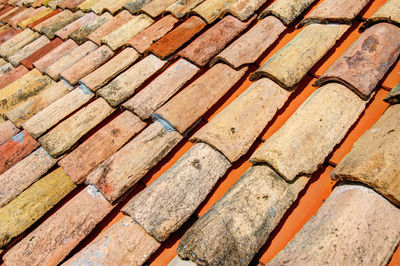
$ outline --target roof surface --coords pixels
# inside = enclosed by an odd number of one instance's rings
[[[214,265],[298,265],[306,264],[375,265],[400,263],[400,162],[400,0],[115,0],[2,0],[0,7],[0,262],[6,265]]]

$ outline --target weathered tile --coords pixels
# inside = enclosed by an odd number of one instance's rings
[[[16,126],[21,127],[23,123],[50,104],[51,104],[68,93],[73,88],[69,85],[62,81],[54,84],[47,87],[36,95],[31,97],[10,111],[6,113],[6,117],[12,121]]]
[[[330,50],[341,37],[349,27],[349,25],[339,24],[313,24],[307,26],[290,41],[286,46],[282,48],[269,59],[255,72],[250,76],[250,80],[255,80],[263,76],[270,78],[286,89],[291,90],[295,89],[297,85],[314,65]]]
[[[254,63],[264,52],[269,46],[277,40],[280,35],[286,28],[279,19],[273,16],[269,16],[258,22],[258,23],[253,27],[220,53],[210,62],[213,66],[216,62],[221,61],[225,62],[236,69],[244,65]]]
[[[369,0],[357,0],[353,1],[339,0],[324,0],[303,19],[300,25],[306,25],[314,23],[325,23],[323,24],[332,23],[343,23],[350,24],[366,5],[368,4]]]
[[[21,13],[17,16],[12,17],[8,22],[8,24],[16,28],[19,23],[28,18],[32,16],[34,16],[40,12],[46,9],[45,7],[42,7],[38,8],[30,8],[25,12]]]
[[[1,77],[13,69],[14,69],[14,68],[11,63],[7,63],[7,60],[6,62],[3,58],[2,60],[6,63],[4,65],[3,63],[0,67],[0,77]]]
[[[75,183],[82,183],[89,172],[120,149],[123,145],[144,128],[146,124],[129,111],[125,111],[99,130],[92,136],[57,163],[66,171],[66,172]]]
[[[162,14],[164,10],[175,2],[177,0],[153,0],[147,4],[140,9],[140,11],[145,13],[151,17],[153,18],[157,17]]]
[[[18,9],[18,7],[10,6],[7,7],[7,8],[1,11],[0,16],[0,20],[4,19],[4,18],[10,14],[12,14],[12,13],[17,11]]]
[[[198,72],[199,68],[183,59],[180,59],[174,64],[152,81],[149,85],[142,89],[139,93],[123,104],[123,107],[135,113],[143,120],[148,119],[153,113],[156,110],[160,107],[167,101],[177,92],[183,87],[185,83],[189,80]]]
[[[104,23],[103,25],[98,28],[87,37],[88,40],[90,40],[98,45],[102,44],[101,43],[101,39],[105,36],[116,30],[122,25],[123,25],[133,18],[133,17],[129,12],[124,10],[117,15],[113,18]]]
[[[41,111],[36,114],[29,119],[23,124],[23,128],[29,132],[34,138],[37,138],[70,114],[89,101],[95,95],[88,89],[82,85],[67,94],[46,107]]]
[[[95,265],[141,265],[162,245],[155,240],[139,225],[129,217],[124,216],[104,232],[85,248],[70,259],[66,263],[62,264],[63,266],[72,265],[90,264]]]
[[[85,0],[64,0],[62,3],[58,4],[58,8],[59,7],[62,9],[69,9],[73,11],[75,11],[76,7],[84,1]]]
[[[201,143],[197,143],[184,155],[165,173],[137,195],[125,205],[122,211],[133,218],[137,222],[152,236],[160,242],[165,241],[169,235],[178,229],[188,219],[207,196],[217,182],[231,166],[229,162],[223,155],[206,144]]]
[[[0,54],[1,56],[6,58],[12,55],[26,45],[32,42],[38,38],[40,37],[40,33],[34,32],[30,29],[27,29],[20,33],[19,33],[12,38],[6,41],[0,45]]]
[[[76,30],[68,35],[69,38],[73,39],[76,43],[80,44],[84,43],[89,35],[96,30],[105,23],[113,18],[109,13],[104,13],[104,14],[96,18],[85,25]]]
[[[385,101],[391,104],[396,104],[400,103],[400,83],[398,83],[389,93],[384,100]]]
[[[276,133],[269,138],[254,154],[250,160],[254,163],[265,163],[270,166],[286,180],[291,181],[300,175],[310,175],[318,169],[335,147],[344,137],[349,129],[357,120],[363,111],[365,107],[366,102],[361,99],[341,84],[335,83],[330,83],[320,88],[311,95]]]
[[[95,1],[97,2],[93,4],[90,9],[91,11],[96,13],[97,14],[101,14],[106,11],[107,4],[109,4],[111,3],[107,0],[98,0],[100,1]]]
[[[34,68],[33,63],[34,63],[39,60],[45,56],[54,49],[63,43],[64,42],[60,39],[58,38],[55,38],[47,44],[30,55],[21,61],[20,63],[30,69]]]
[[[64,205],[55,213],[47,219],[37,228],[7,252],[3,258],[6,264],[13,265],[55,265],[61,262],[80,241],[85,238],[104,217],[111,211],[112,207],[96,189],[92,186],[88,186]]]
[[[131,0],[116,0],[110,3],[106,6],[105,10],[112,14],[114,14],[120,10],[126,4]]]
[[[84,1],[77,6],[77,9],[81,10],[85,12],[89,12],[91,11],[91,7],[97,2],[101,0],[86,0]]]
[[[79,46],[74,49],[68,54],[62,57],[54,63],[44,70],[45,73],[55,80],[57,80],[60,78],[60,74],[66,70],[71,66],[82,58],[89,54],[93,51],[97,49],[98,46],[92,42],[88,41],[83,44]]]
[[[213,105],[245,74],[246,68],[236,71],[224,64],[217,64],[205,73],[186,88],[179,93],[163,106],[155,112],[168,121],[182,134],[191,126]]]
[[[49,38],[52,39],[55,37],[55,33],[72,22],[78,19],[84,15],[84,13],[80,11],[73,13],[69,10],[65,10],[46,20],[34,27],[34,31],[35,30],[44,34]]]
[[[22,233],[40,218],[48,211],[71,191],[76,187],[75,185],[63,171],[60,167],[42,178],[24,191],[12,201],[0,209],[0,246],[3,246],[7,244],[15,237]]]
[[[104,100],[100,98],[94,101],[62,122],[39,139],[39,142],[52,156],[57,157],[61,155],[69,149],[84,135],[102,121],[114,111]]]
[[[50,41],[46,36],[41,36],[41,37],[37,39],[29,44],[25,46],[12,55],[8,57],[9,62],[13,64],[15,67],[19,65],[20,61],[21,61],[29,56],[41,48],[51,42]]]
[[[58,7],[56,6],[63,1],[65,0],[50,0],[49,2],[48,0],[47,6],[54,10]]]
[[[88,13],[76,20],[57,31],[56,30],[55,35],[64,40],[65,40],[68,38],[69,34],[73,32],[83,26],[95,19],[97,16],[96,14],[92,13]]]
[[[207,25],[203,20],[196,16],[192,16],[185,21],[158,41],[149,47],[148,50],[149,52],[153,53],[162,59],[166,58],[172,54],[183,45],[194,37],[198,33]]]
[[[342,55],[321,77],[315,84],[318,85],[330,81],[339,81],[343,83],[364,99],[367,99],[375,89],[380,81],[384,76],[391,66],[395,63],[397,58],[400,54],[400,28],[391,24],[385,23],[380,23],[367,29]]]
[[[178,18],[182,18],[183,17],[187,14],[194,8],[198,5],[205,1],[203,0],[178,0],[165,9],[166,12],[169,12],[174,16]]]
[[[38,25],[44,21],[60,13],[61,12],[63,11],[59,9],[55,10],[54,10],[50,13],[35,21],[28,25],[27,26],[27,27],[32,28],[36,27]]]
[[[224,13],[229,13],[233,15],[242,21],[245,21],[253,15],[263,4],[267,2],[267,0],[237,0],[230,4],[224,11]]]
[[[238,160],[242,155],[246,154],[252,144],[271,120],[279,109],[282,107],[289,97],[290,93],[282,88],[271,80],[264,78],[253,84],[233,102],[223,110],[208,123],[199,130],[193,137],[196,140],[207,143],[221,152],[232,162]]]
[[[10,84],[24,75],[30,71],[25,67],[23,66],[19,66],[19,67],[12,69],[2,76],[0,78],[0,88],[3,88]]]
[[[18,79],[9,85],[0,90],[0,114],[4,116],[5,113],[13,109],[19,104],[23,102],[29,98],[35,95],[48,86],[53,84],[55,82],[47,76],[43,75],[36,69],[29,72]]]
[[[167,124],[164,128],[165,122],[161,123],[156,121],[151,124],[132,140],[116,153],[102,163],[88,175],[87,179],[89,183],[95,185],[110,202],[114,202],[125,192],[136,183],[153,167],[163,158],[167,155],[172,148],[178,144],[182,137],[179,133],[172,129]]]
[[[260,165],[251,167],[223,197],[187,231],[180,241],[177,250],[179,257],[199,263],[213,265],[248,265],[255,254],[266,241],[269,235],[278,224],[286,211],[296,199],[298,194],[306,184],[309,178],[301,177],[292,184],[286,182],[269,167]]]
[[[52,11],[52,10],[48,8],[45,8],[33,16],[31,16],[22,21],[18,23],[18,26],[24,30],[28,25],[33,23],[51,13]]]
[[[15,16],[17,16],[22,13],[29,12],[30,10],[25,7],[20,7],[22,8],[19,8],[15,10],[14,11],[9,13],[5,16],[1,16],[1,21],[4,23],[8,23],[9,20]]]
[[[141,15],[135,16],[123,25],[117,29],[102,38],[101,39],[101,43],[108,45],[113,51],[124,45],[129,40],[136,35],[151,25],[154,21],[148,16],[144,14],[139,14]]]
[[[33,63],[33,66],[42,72],[43,72],[49,67],[61,58],[67,55],[76,48],[79,46],[72,40],[67,40],[67,41],[59,45],[38,60]]]
[[[7,141],[8,140],[13,136],[19,132],[19,129],[9,120],[6,121],[1,123],[0,126],[0,145]]]
[[[382,6],[370,17],[368,19],[364,24],[362,28],[364,29],[373,25],[380,22],[385,22],[392,23],[398,26],[400,26],[400,11],[399,7],[400,5],[400,1],[398,0],[389,0]]]
[[[188,60],[201,67],[205,66],[212,58],[216,55],[241,32],[246,29],[253,20],[251,19],[247,22],[242,22],[234,17],[232,16],[225,16],[222,20],[217,23],[212,27],[202,34],[185,48],[176,55],[187,59]]]
[[[175,24],[178,23],[178,19],[175,18],[171,15],[167,15],[144,30],[130,39],[126,44],[135,48],[138,52],[143,53],[148,48],[155,42],[161,38],[167,33],[172,30]]]
[[[41,147],[26,157],[2,174],[0,176],[0,180],[2,184],[0,191],[0,207],[2,207],[8,203],[12,200],[33,183],[35,182],[44,174],[54,165],[56,164],[57,160],[53,158]]]
[[[316,265],[327,263],[337,265],[386,265],[390,259],[399,241],[400,225],[400,211],[373,190],[359,185],[343,185],[336,188],[322,206],[316,215],[312,217],[295,237],[269,264],[274,265],[280,265],[284,264],[293,265],[311,264]]]
[[[130,12],[131,14],[135,14],[143,7],[152,1],[153,0],[131,0],[131,1],[124,5],[124,8]]]
[[[287,25],[294,21],[298,16],[312,4],[316,0],[278,0],[269,6],[260,14],[260,18],[263,18],[269,15],[272,15],[282,20],[285,25]]]
[[[8,28],[0,33],[0,44],[2,44],[16,35],[22,31],[18,30],[17,30],[13,28]]]
[[[80,80],[80,83],[88,87],[92,91],[96,91],[107,83],[127,68],[141,56],[132,48],[127,48],[114,57],[109,61],[105,64],[94,71]]]
[[[168,264],[168,266],[195,266],[196,264],[189,260],[182,260],[179,256],[175,256]]]
[[[87,75],[100,66],[110,58],[114,55],[111,49],[104,45],[103,45],[78,61],[71,66],[63,72],[61,73],[61,77],[69,82],[70,84],[75,85],[79,80]]]
[[[235,0],[207,0],[202,3],[195,8],[194,7],[193,12],[197,14],[201,17],[209,24],[213,23],[214,21],[223,15],[223,13],[227,7],[228,7],[233,3],[237,1]]]
[[[143,59],[135,64],[104,87],[98,90],[97,94],[105,99],[110,105],[114,107],[116,106],[133,95],[136,89],[144,82],[158,71],[165,65],[167,61],[160,60],[155,55],[149,55]]]
[[[0,58],[0,66],[2,66],[8,63],[7,61],[2,58]]]
[[[398,206],[400,205],[400,194],[399,181],[400,167],[397,162],[400,155],[398,147],[400,130],[400,105],[396,104],[389,107],[378,121],[356,141],[350,153],[348,153],[332,172],[332,178],[336,180],[349,180],[364,183],[370,186]]]
[[[28,155],[34,150],[39,147],[39,143],[34,140],[26,131],[21,131],[0,146],[0,174],[3,173],[21,160]]]

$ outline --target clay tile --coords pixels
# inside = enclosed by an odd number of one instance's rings
[[[400,83],[398,83],[390,92],[384,100],[385,101],[391,104],[396,104],[400,103]]]
[[[62,10],[58,9],[56,10],[55,10],[51,12],[46,15],[35,21],[30,24],[26,25],[28,26],[26,27],[33,28],[37,25],[50,18],[60,13],[61,11]]]
[[[0,79],[6,74],[13,69],[14,69],[14,68],[11,63],[6,63],[0,66]],[[6,62],[3,58],[2,61]],[[0,86],[0,88],[3,87],[5,86]]]
[[[147,51],[153,53],[162,59],[164,59],[172,54],[183,45],[194,37],[198,33],[207,25],[203,20],[196,16],[193,16],[181,24],[147,49]]]
[[[55,31],[55,35],[64,40],[68,39],[68,35],[76,30],[90,22],[96,18],[97,18],[97,15],[93,13],[89,13],[87,14],[86,14],[80,18],[69,24],[56,32]]]
[[[24,20],[18,23],[18,26],[23,29],[25,29],[28,25],[33,23],[44,17],[52,12],[52,10],[48,8],[45,8],[39,12],[35,15],[31,16]]]
[[[50,43],[50,40],[45,36],[41,36],[41,37],[32,42],[21,49],[8,58],[10,62],[11,63],[15,66],[18,66],[21,61],[29,56],[49,43]]]
[[[245,74],[246,68],[236,71],[224,64],[217,64],[197,79],[163,106],[155,112],[156,114],[164,118],[170,123],[182,134],[191,126],[212,106]]]
[[[388,0],[385,4],[376,11],[363,25],[361,30],[365,30],[364,29],[373,25],[380,22],[385,22],[392,23],[400,27],[400,1],[398,0]]]
[[[25,7],[23,7],[18,9],[13,11],[13,12],[8,14],[8,15],[1,18],[1,21],[5,23],[8,23],[9,20],[15,16],[17,16],[22,13],[29,12],[30,10]]]
[[[201,67],[205,66],[210,60],[238,35],[249,26],[249,24],[254,20],[250,20],[247,22],[242,22],[234,17],[232,16],[225,16],[222,20],[217,23],[212,27],[202,34],[185,48],[176,55],[180,56],[188,60]]]
[[[400,199],[399,178],[400,168],[397,162],[400,155],[398,148],[400,132],[400,105],[396,104],[389,107],[378,121],[356,141],[352,149],[337,166],[332,173],[332,178],[336,180],[351,180],[367,184],[380,193],[396,205],[400,207]]]
[[[366,5],[368,4],[369,0],[356,0],[352,1],[340,0],[341,1],[333,0],[324,0],[304,18],[300,25],[306,25],[314,23],[325,23],[323,24],[331,23],[335,23],[350,24]]]
[[[47,8],[43,7],[34,9],[36,8],[30,8],[25,11],[26,12],[21,13],[18,15],[11,18],[8,22],[11,26],[16,27],[18,23],[32,16],[34,16]]]
[[[7,58],[8,57],[12,55],[26,45],[32,42],[38,38],[40,37],[40,33],[34,32],[30,29],[27,29],[22,32],[19,33],[0,45],[0,55]]]
[[[137,14],[142,7],[143,7],[152,1],[153,0],[131,0],[131,1],[125,4],[124,7],[127,10],[132,14]]]
[[[269,15],[273,15],[282,20],[285,25],[287,25],[294,21],[297,17],[313,3],[316,1],[314,0],[278,0],[269,6],[261,13],[259,18],[263,18]]]
[[[162,14],[166,8],[173,4],[177,0],[153,0],[147,4],[140,9],[140,11],[147,14],[151,17],[154,18]]]
[[[0,33],[0,44],[2,44],[8,40],[12,38],[16,35],[22,31],[17,29],[12,28],[8,28],[6,29]]]
[[[33,68],[33,64],[40,59],[50,52],[63,43],[62,39],[56,38],[49,43],[45,45],[41,48],[36,51],[29,56],[22,60],[20,63],[30,69],[32,69]]]
[[[69,9],[73,11],[75,11],[76,7],[84,1],[85,0],[64,0],[62,3],[58,4],[58,8],[59,7],[62,9]]]
[[[135,16],[123,25],[117,29],[102,38],[101,39],[101,43],[106,44],[114,51],[125,44],[129,40],[136,35],[151,25],[154,21],[148,16],[144,14],[139,14],[141,15]]]
[[[69,82],[70,84],[75,85],[80,79],[93,71],[104,63],[115,54],[108,47],[103,45],[78,61],[61,73],[61,77]]]
[[[224,13],[229,13],[233,15],[242,21],[245,21],[251,17],[261,6],[267,2],[267,0],[236,0],[235,2],[230,5],[225,9]]]
[[[0,89],[1,89],[7,86],[24,75],[30,71],[25,67],[23,66],[19,66],[19,67],[12,69],[9,71],[4,75],[0,77]]]
[[[202,3],[195,8],[194,7],[193,12],[201,17],[209,24],[213,23],[215,20],[222,16],[225,9],[229,7],[232,3],[236,2],[236,0],[207,0]]]
[[[220,61],[224,62],[236,69],[240,68],[241,66],[250,64],[255,62],[263,53],[280,35],[286,28],[280,20],[273,16],[268,16],[259,22],[247,32],[226,48],[211,61],[211,66]]]
[[[90,9],[91,11],[96,13],[97,14],[103,14],[101,13],[105,12],[106,7],[108,6],[110,2],[107,0],[98,0],[100,1],[96,1],[93,5],[91,5]]]
[[[146,49],[150,47],[151,45],[162,37],[167,33],[172,30],[177,23],[178,23],[178,19],[175,18],[171,15],[167,15],[135,36],[130,39],[130,40],[126,43],[136,49],[140,53],[144,53]]]
[[[205,1],[206,0],[178,0],[165,9],[165,11],[170,13],[177,18],[181,18],[185,16],[187,14],[194,8],[198,5]]]
[[[103,15],[99,16],[85,25],[79,28],[68,35],[69,38],[73,39],[76,43],[80,45],[80,44],[84,43],[89,35],[96,30],[105,23],[114,18],[108,13],[104,13]]]
[[[338,81],[343,83],[364,99],[367,99],[375,89],[380,81],[389,69],[395,62],[400,53],[400,28],[391,24],[385,23],[380,23],[370,28],[361,35],[345,52],[320,78],[315,84],[316,86],[329,81]]]
[[[316,265],[328,262],[335,265],[356,265],[363,264],[386,265],[390,259],[398,243],[398,236],[400,232],[400,211],[373,190],[360,185],[342,185],[334,189],[332,193],[319,210],[317,214],[309,220],[295,237],[269,264],[274,266],[283,264],[296,265],[309,264]]]
[[[7,121],[0,123],[0,145],[7,141],[9,139],[20,131],[19,130],[10,120],[7,120]]]
[[[56,9],[58,4],[63,3],[61,2],[65,0],[50,0],[47,2],[47,6],[54,10]]]
[[[328,52],[348,29],[350,25],[330,24],[326,25],[318,24],[313,24],[307,26],[290,41],[286,46],[282,48],[269,59],[255,72],[250,76],[250,80],[255,80],[260,77],[265,76],[271,78],[285,89],[292,90],[296,88],[298,84],[312,67]]]
[[[108,203],[97,189],[89,185],[64,205],[55,213],[47,219],[38,227],[7,252],[3,258],[6,263],[12,265],[31,265],[42,264],[55,265],[60,263],[95,227],[112,209],[112,205]]]
[[[76,7],[78,10],[82,10],[84,12],[89,12],[92,10],[90,10],[93,5],[97,2],[101,0],[85,0]]]
[[[117,15],[112,19],[108,21],[101,26],[87,37],[89,41],[90,40],[99,45],[101,44],[100,41],[103,37],[109,34],[117,29],[122,25],[123,25],[133,18],[133,17],[129,12],[124,10]]]
[[[105,10],[112,14],[114,14],[122,8],[126,3],[130,1],[131,0],[114,0],[105,7]]]

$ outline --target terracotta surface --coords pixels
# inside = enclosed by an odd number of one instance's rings
[[[85,14],[79,11],[75,13],[70,12],[72,11],[66,10],[65,10],[47,19],[34,27],[34,29],[46,35],[49,39],[53,39],[55,37],[55,33],[72,22],[81,17]]]
[[[85,0],[66,0],[64,1],[60,4],[58,6],[63,9],[69,9],[74,11],[78,5],[84,1]]]
[[[19,65],[20,61],[21,61],[46,45],[51,42],[50,41],[46,36],[41,36],[41,37],[32,42],[21,49],[8,58],[8,59],[15,67]]]
[[[5,87],[21,77],[22,76],[29,72],[29,70],[25,67],[21,65],[22,66],[20,66],[9,71],[4,75],[0,77],[0,87],[1,89]]]
[[[3,122],[0,125],[0,145],[7,141],[8,140],[13,136],[19,132],[19,130],[10,120]]]
[[[140,9],[140,11],[145,13],[154,18],[160,15],[164,10],[165,9],[176,1],[177,0],[153,0],[147,4]]]
[[[18,26],[24,29],[29,25],[30,25],[41,19],[52,12],[52,10],[48,8],[42,10],[35,15],[34,16],[30,16],[26,19],[18,23]]]
[[[0,45],[0,55],[7,58],[8,57],[12,55],[20,49],[24,47],[26,45],[32,42],[38,38],[39,38],[40,34],[36,32],[34,32],[30,29],[27,29],[22,32],[19,33],[6,41]]]
[[[93,32],[103,25],[103,24],[112,19],[112,16],[108,13],[104,13],[103,15],[99,16],[91,21],[89,22],[85,25],[77,29],[68,35],[68,37],[74,40],[79,45],[85,42],[87,37]]]
[[[300,1],[294,0],[285,0],[283,1],[276,1],[268,7],[260,14],[260,18],[264,18],[268,15],[273,15],[282,20],[282,22],[286,25],[290,24],[294,20],[306,9],[316,0],[304,0]]]
[[[81,27],[94,20],[97,16],[97,15],[93,13],[89,13],[69,24],[64,27],[56,32],[55,33],[56,36],[64,40],[65,40],[68,38],[69,34],[73,32]]]
[[[387,96],[384,100],[385,101],[391,104],[396,104],[400,103],[400,83],[398,83],[389,93]]]
[[[27,25],[27,27],[32,28],[33,28],[37,25],[50,18],[56,15],[62,11],[60,9],[56,9],[58,10],[55,10],[39,19],[34,22],[31,22],[33,23]]]
[[[198,5],[205,1],[203,0],[178,0],[165,9],[166,12],[169,12],[174,16],[178,18],[182,18],[183,17],[187,14],[194,8]]]
[[[398,26],[400,25],[400,12],[398,8],[398,7],[400,3],[398,0],[388,0],[385,4],[380,7],[372,16],[370,16],[363,26],[365,29],[365,27],[369,27],[374,24],[382,22],[387,22],[392,23]]]
[[[53,50],[57,47],[61,45],[63,42],[61,39],[57,38],[55,38],[55,39],[35,52],[21,61],[20,63],[27,67],[28,69],[32,69],[34,67],[33,64],[40,59]]]

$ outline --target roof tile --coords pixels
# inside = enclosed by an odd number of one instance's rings
[[[81,44],[85,42],[87,37],[105,23],[113,18],[109,13],[104,13],[103,15],[99,16],[91,21],[85,25],[77,29],[68,35],[69,38],[73,39],[76,43]]]
[[[0,77],[0,87],[1,89],[7,86],[18,79],[30,71],[25,67],[21,65],[21,66],[18,67],[10,70],[4,75]]]
[[[21,32],[21,30],[12,28],[10,28],[3,30],[0,34],[0,44],[2,44],[16,35]]]
[[[37,138],[55,125],[70,114],[89,101],[94,95],[88,89],[83,86],[80,86],[59,99],[55,101],[33,116],[29,119],[23,124],[23,128],[29,132],[33,137]]]
[[[236,71],[224,64],[217,64],[192,83],[163,106],[155,112],[168,121],[182,134],[191,126],[212,106],[227,92],[231,89],[236,82],[244,75],[247,69],[246,68]]]
[[[207,24],[203,20],[196,16],[192,16],[177,27],[172,31],[168,33],[162,38],[147,49],[147,51],[153,53],[162,59],[166,58],[172,54],[183,45],[190,40],[204,28]]]
[[[312,67],[328,52],[348,29],[348,25],[339,25],[330,24],[326,25],[318,24],[313,24],[307,26],[284,47],[277,52],[256,71],[250,77],[251,80],[255,80],[262,76],[266,76],[272,79],[286,89],[290,90],[295,89],[298,84]]]
[[[16,52],[12,55],[8,57],[9,60],[15,67],[18,66],[21,61],[29,56],[41,48],[51,42],[50,41],[46,36],[42,36],[37,39],[29,44],[28,44],[21,49]]]
[[[171,167],[167,172],[157,179],[125,205],[122,212],[130,216],[136,221],[151,235],[160,242],[165,241],[171,233],[177,230],[190,216],[207,196],[214,186],[218,179],[222,177],[231,165],[223,155],[206,144],[197,143]]]
[[[31,15],[27,18],[23,20],[18,23],[18,26],[24,30],[28,25],[33,23],[44,17],[52,12],[52,10],[48,8],[45,8],[41,10],[41,11],[34,15]]]
[[[101,0],[86,0],[84,1],[77,6],[77,9],[81,10],[85,12],[89,12],[91,11],[91,7],[97,2]]]
[[[206,0],[179,0],[168,6],[165,10],[165,12],[170,12],[173,16],[177,18],[181,18],[185,16],[187,14],[194,8],[198,5],[205,1]]]
[[[93,186],[88,186],[63,206],[20,242],[8,251],[4,258],[5,263],[12,265],[35,265],[44,264],[51,265],[60,263],[81,240],[86,237],[103,218],[111,211],[112,207]]]
[[[141,56],[132,48],[125,48],[122,52],[118,54],[102,66],[80,80],[80,83],[88,87],[92,91],[96,91],[107,83],[119,74],[126,69]]]
[[[224,13],[229,13],[233,15],[242,21],[245,21],[253,15],[261,6],[267,2],[267,0],[237,0],[234,2],[225,9]]]
[[[150,17],[154,18],[162,14],[166,8],[173,4],[177,0],[153,0],[147,4],[140,9],[140,11],[145,13],[149,15]]]
[[[10,240],[23,232],[34,223],[71,191],[75,188],[74,184],[62,170],[60,167],[45,176],[36,182],[19,195],[12,201],[8,204],[0,209],[0,246],[7,244]]]
[[[191,79],[199,70],[199,68],[183,59],[180,59],[161,74],[148,85],[144,88],[136,95],[122,105],[126,109],[130,110],[139,116],[142,120],[148,119],[153,113],[156,110],[160,107],[185,85],[185,83]]]
[[[187,59],[188,60],[201,67],[204,66],[216,55],[229,43],[239,34],[246,29],[253,20],[249,20],[248,22],[242,22],[234,17],[232,16],[225,16],[222,20],[218,22],[204,33],[197,38],[181,51],[176,55]]]
[[[183,137],[178,132],[164,128],[162,124],[156,121],[151,124],[132,140],[116,153],[102,163],[94,170],[87,177],[88,182],[95,185],[110,202],[114,202],[116,200],[131,187],[135,184],[153,167],[173,149]]]
[[[63,10],[58,9],[56,10],[55,10],[50,13],[49,13],[46,15],[35,21],[30,24],[27,25],[27,27],[32,28],[37,27],[35,26],[50,18],[60,13]]]
[[[124,5],[124,8],[130,12],[131,14],[135,14],[143,7],[152,1],[153,0],[131,0],[131,1]]]
[[[73,32],[83,26],[97,18],[97,15],[93,13],[88,13],[71,23],[62,28],[56,32],[55,33],[56,36],[64,40],[66,40],[67,39],[69,34]]]
[[[40,12],[46,9],[45,7],[34,9],[36,8],[28,8],[25,12],[21,12],[21,13],[15,16],[14,16],[8,20],[8,24],[9,24],[14,27],[17,27],[18,24],[28,18],[32,16],[34,16]]]
[[[84,1],[85,0],[65,0],[59,4],[57,5],[62,9],[69,9],[73,11],[75,11],[76,7]]]
[[[126,44],[129,45],[136,49],[140,53],[144,53],[147,48],[148,48],[155,42],[161,38],[167,33],[172,30],[177,23],[178,23],[178,19],[175,18],[171,15],[167,15],[156,22],[141,32],[130,39]]]
[[[385,22],[392,23],[398,26],[400,26],[400,1],[398,0],[389,0],[381,7],[369,18],[368,19],[363,26],[364,28],[369,27],[374,24],[381,22]]]
[[[336,188],[315,216],[311,218],[285,249],[268,264],[273,265],[280,265],[284,263],[298,265],[305,263],[318,264],[329,262],[338,265],[377,264],[386,265],[398,243],[398,239],[400,224],[400,211],[371,189],[357,185],[344,185]]]
[[[23,191],[36,181],[44,174],[54,165],[56,164],[57,160],[53,158],[41,147],[20,161],[12,167],[0,175],[0,179],[3,184],[0,189],[0,207],[2,207],[11,201]]]
[[[61,73],[61,77],[66,80],[71,84],[74,85],[83,77],[90,73],[94,70],[100,66],[115,54],[107,46],[103,45],[81,59],[75,63],[63,72]]]
[[[318,85],[332,80],[339,81],[343,83],[364,99],[367,99],[375,89],[380,81],[389,69],[395,62],[400,53],[400,28],[391,24],[385,23],[381,23],[367,29],[324,74],[315,84]]]
[[[2,22],[7,23],[8,23],[9,20],[15,16],[17,16],[22,13],[29,12],[30,10],[25,7],[21,7],[23,8],[20,8],[16,10],[11,13],[10,13],[6,16],[2,18],[1,19]]]
[[[228,192],[205,214],[190,228],[182,238],[177,249],[178,254],[181,258],[203,263],[231,265],[248,264],[256,253],[265,242],[272,231],[278,224],[284,214],[308,181],[308,177],[301,177],[292,184],[287,183],[268,166],[259,165],[251,167]],[[220,241],[215,241],[216,237]]]
[[[11,120],[16,126],[21,127],[24,122],[34,115],[39,112],[47,106],[68,93],[72,88],[72,87],[62,81],[49,86],[48,86],[43,90],[36,95],[29,98],[10,111],[6,113],[7,118]]]
[[[19,129],[9,120],[6,121],[1,123],[0,124],[0,145],[7,141],[8,140],[13,136],[19,132]]]
[[[100,1],[96,1],[90,8],[91,11],[97,13],[95,14],[99,14],[99,15],[103,13],[103,11],[104,13],[106,8],[109,1],[107,0],[98,0]]]
[[[232,162],[237,160],[248,151],[250,147],[259,135],[276,113],[283,105],[289,97],[290,93],[279,86],[272,81],[266,78],[253,83],[250,87],[228,106],[224,109],[207,124],[198,131],[192,138],[198,141],[205,142],[220,151]]]
[[[240,37],[215,57],[211,62],[212,65],[219,61],[223,61],[232,67],[236,69],[244,65],[254,63],[275,40],[277,40],[279,36],[286,28],[279,19],[273,16],[268,16],[259,22],[247,32]]]
[[[30,69],[34,68],[33,67],[33,63],[34,63],[45,56],[47,54],[57,47],[63,43],[63,42],[61,39],[57,38],[55,38],[47,44],[30,55],[24,59],[20,61],[20,63]]]
[[[121,9],[122,9],[123,6],[131,0],[114,0],[106,6],[105,10],[112,14],[114,14]]]
[[[312,4],[316,1],[314,0],[278,0],[269,6],[260,14],[260,18],[264,18],[268,15],[272,15],[282,20],[282,21],[286,26],[292,22]]]
[[[207,0],[202,3],[195,8],[193,9],[193,13],[197,14],[201,17],[209,24],[213,23],[216,20],[220,17],[223,16],[223,11],[233,3],[237,0]]]
[[[99,98],[86,106],[62,122],[39,139],[40,144],[53,156],[57,157],[63,154],[69,149],[84,135],[107,117],[114,111],[103,99]]]
[[[26,45],[32,42],[38,38],[40,37],[40,33],[34,32],[30,29],[27,29],[22,32],[19,33],[11,38],[0,45],[0,54],[1,56],[6,58],[12,55]]]
[[[148,27],[154,22],[151,18],[144,14],[140,14],[142,15],[135,16],[117,29],[102,38],[101,39],[101,43],[108,45],[113,51],[124,45],[129,40],[136,35]]]
[[[400,155],[397,148],[399,143],[400,125],[399,118],[400,112],[400,105],[396,104],[389,107],[378,121],[367,131],[361,136],[353,146],[353,148],[337,166],[332,173],[332,177],[336,180],[348,180],[355,181],[367,184],[387,198],[396,205],[400,206],[400,201],[399,178],[400,168],[397,162]]]
[[[392,104],[396,104],[400,103],[400,83],[398,83],[390,92],[384,100],[389,103]]]
[[[64,169],[74,182],[79,183],[83,182],[88,174],[97,166],[116,152],[129,140],[144,128],[146,124],[129,111],[125,111],[99,130],[83,143],[65,157],[59,161],[59,165]]]
[[[68,54],[65,55],[58,60],[54,63],[44,70],[45,73],[55,80],[57,80],[60,78],[60,74],[66,70],[75,63],[79,61],[82,58],[89,54],[93,51],[97,49],[97,45],[92,42],[88,41],[83,44],[77,47]]]
[[[167,61],[160,60],[155,55],[149,55],[137,63],[121,74],[107,85],[97,91],[97,95],[103,97],[110,105],[114,107],[127,99],[134,94],[135,90],[144,82],[157,72],[161,70]]]
[[[9,63],[7,62],[3,59],[1,59],[5,61],[3,62],[6,62],[6,63],[1,65],[0,68],[0,78],[2,77],[14,68],[11,63]]]
[[[87,247],[63,264],[63,266],[89,263],[94,264],[101,264],[136,265],[141,265],[159,248],[160,244],[155,240],[139,225],[129,217],[124,216],[104,232],[93,242]]]
[[[47,6],[54,10],[58,7],[56,6],[63,1],[65,0],[51,0],[47,2]]]

